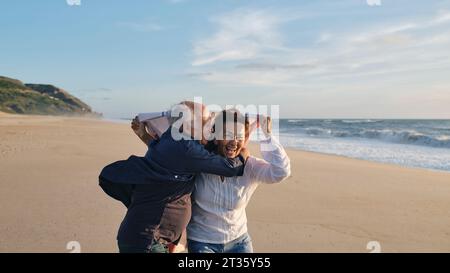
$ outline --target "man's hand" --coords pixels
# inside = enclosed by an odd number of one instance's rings
[[[151,140],[155,140],[158,139],[158,136],[155,132],[149,133],[146,128],[146,124],[144,122],[140,122],[137,116],[132,120],[131,127],[132,129],[139,138],[147,145]]]
[[[141,138],[142,137],[146,134],[147,134],[147,132],[145,128],[145,123],[139,122],[137,115],[132,121],[131,126],[131,127],[137,136]]]

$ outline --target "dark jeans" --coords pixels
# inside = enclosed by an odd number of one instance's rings
[[[121,253],[169,253],[169,250],[167,245],[162,243],[154,242],[153,244],[148,247],[142,247],[130,245],[126,245],[124,244],[118,243],[119,251]]]

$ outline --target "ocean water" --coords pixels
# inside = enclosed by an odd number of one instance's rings
[[[396,164],[404,166],[445,171],[450,171],[450,120],[376,120],[366,119],[362,120],[312,119],[287,119],[279,121],[279,134],[282,143],[286,146],[308,151],[337,155],[379,162]]]
[[[450,120],[392,120],[370,119],[280,119],[279,124],[279,130],[276,132],[284,146],[309,151],[342,156],[378,162],[395,164],[410,167],[431,169],[450,172]],[[130,123],[131,119],[126,118],[122,119],[108,119],[106,120],[122,123]],[[257,140],[256,134],[251,139]]]

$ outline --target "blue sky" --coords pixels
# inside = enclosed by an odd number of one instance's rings
[[[366,0],[307,0],[303,1],[279,0],[274,1],[262,0],[132,0],[81,0],[81,6],[70,6],[63,0],[34,1],[24,0],[0,1],[0,74],[33,83],[50,83],[68,90],[111,118],[129,117],[141,111],[160,111],[181,100],[201,96],[206,104],[246,104],[280,105],[281,117],[316,118],[450,118],[450,1],[381,0],[381,6],[369,6]]]

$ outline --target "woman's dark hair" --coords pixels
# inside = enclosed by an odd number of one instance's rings
[[[215,116],[212,128],[213,133],[217,132],[216,124],[217,125],[221,125],[224,127],[226,123],[232,121],[237,124],[238,123],[244,124],[245,128],[246,136],[246,138],[249,131],[250,125],[250,124],[248,116],[241,113],[236,109],[230,109],[228,110],[224,110],[220,112]]]
[[[229,109],[231,110],[224,110],[220,112],[217,113],[214,119],[212,129],[212,133],[216,133],[216,124],[220,124],[224,127],[227,121],[227,117],[231,117],[232,118],[234,123],[236,123],[240,122],[245,124],[246,139],[248,137],[250,125],[249,120],[247,115],[242,115],[238,110],[234,109]],[[213,152],[217,150],[217,145],[213,142],[215,141],[208,141],[207,145],[204,148],[210,152]]]

